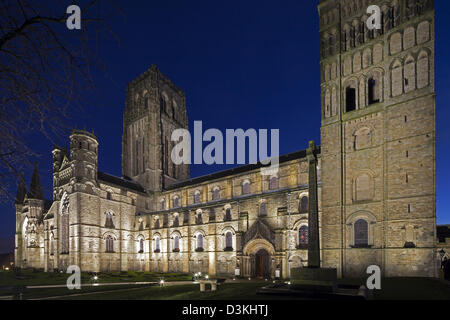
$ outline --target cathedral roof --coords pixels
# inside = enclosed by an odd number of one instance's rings
[[[139,183],[129,180],[121,178],[108,174],[99,171],[97,175],[97,178],[102,181],[113,184],[118,186],[127,188],[136,191],[140,192],[145,193],[146,191]]]
[[[213,180],[238,174],[243,173],[264,167],[262,163],[258,162],[257,164],[249,164],[210,174],[178,182],[167,187],[166,186],[166,190],[171,190],[188,186],[193,185],[207,181]],[[306,157],[306,150],[302,150],[279,156],[279,163],[287,162],[292,160],[304,158]],[[320,153],[320,145],[318,148],[318,153]]]

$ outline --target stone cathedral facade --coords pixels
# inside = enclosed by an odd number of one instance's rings
[[[321,50],[320,54],[321,88],[321,147],[305,143],[306,149],[280,157],[280,169],[271,175],[260,175],[260,165],[247,165],[190,180],[188,165],[174,165],[169,156],[174,145],[170,139],[173,129],[188,127],[185,94],[154,66],[128,85],[123,127],[122,178],[98,171],[99,142],[93,133],[74,129],[70,137],[70,148],[55,147],[53,151],[53,201],[44,200],[36,168],[29,191],[21,181],[16,202],[16,266],[42,268],[47,272],[76,264],[84,271],[100,272],[133,270],[166,272],[207,273],[212,276],[289,277],[290,268],[308,266],[308,216],[312,201],[319,207],[321,266],[337,268],[339,276],[352,277],[364,275],[368,265],[379,265],[384,276],[436,276],[437,256],[436,247],[435,168],[434,7],[432,0],[321,0],[319,4]],[[368,30],[366,8],[377,3],[382,9],[382,25],[380,30]],[[310,159],[316,162],[318,174],[311,179]],[[318,190],[317,197],[309,197],[313,184]]]

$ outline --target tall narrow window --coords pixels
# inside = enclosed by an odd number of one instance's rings
[[[179,217],[177,213],[174,217],[173,226],[174,227],[178,227],[179,225]]]
[[[309,209],[309,201],[307,196],[303,196],[300,201],[300,208],[299,212],[302,213],[307,213]]]
[[[225,251],[232,251],[233,249],[232,233],[229,230],[225,235]]]
[[[203,223],[202,218],[202,213],[200,210],[197,214],[196,219],[196,224],[201,224]]]
[[[174,208],[179,207],[179,200],[178,196],[175,196],[173,199],[173,206]]]
[[[245,195],[250,193],[250,183],[249,181],[245,181],[242,185],[242,194]]]
[[[165,140],[164,153],[164,173],[167,174],[168,174],[169,155],[169,153],[168,140]]]
[[[351,87],[347,87],[346,90],[346,112],[348,112],[356,110],[356,89]]]
[[[369,105],[372,104],[377,103],[381,100],[379,100],[377,92],[378,88],[377,82],[375,79],[371,78],[368,81],[368,95]]]
[[[135,142],[135,175],[138,175],[139,173],[139,142],[137,139]]]
[[[301,248],[303,249],[307,247],[308,243],[308,227],[304,225],[299,228],[299,238],[298,240],[299,248]]]
[[[180,236],[176,235],[173,238],[173,252],[178,252],[180,251],[179,244],[179,237]]]
[[[160,203],[160,210],[165,210],[166,209],[165,200],[166,199],[162,199]]]
[[[366,220],[360,219],[354,223],[354,241],[355,247],[367,247],[368,245],[368,224]]]
[[[219,200],[220,198],[220,189],[216,187],[213,191],[212,200]]]
[[[200,203],[200,191],[196,191],[194,195],[194,203]]]
[[[259,208],[259,215],[261,216],[265,216],[267,215],[266,204],[265,202],[261,202]]]
[[[50,238],[50,255],[52,255],[53,257],[55,249],[54,242],[54,235],[52,231]]]
[[[231,214],[231,210],[230,208],[226,208],[225,213],[225,219],[223,220],[227,221],[231,221],[232,219]]]
[[[114,252],[114,244],[113,239],[109,234],[106,239],[106,252],[110,253]]]
[[[106,228],[114,228],[113,217],[112,213],[111,212],[107,212],[106,214],[105,225]]]
[[[160,239],[157,235],[157,237],[155,237],[155,248],[154,252],[156,253],[160,252]]]
[[[142,160],[142,173],[146,172],[145,171],[145,138],[142,138],[142,158],[141,156]]]
[[[141,238],[139,241],[139,253],[143,253],[144,251],[144,239]]]
[[[155,229],[159,229],[160,227],[160,223],[159,218],[156,218],[155,220],[154,227]]]
[[[204,250],[203,247],[203,236],[202,234],[198,234],[197,237],[197,246],[196,251],[199,252],[203,251]]]

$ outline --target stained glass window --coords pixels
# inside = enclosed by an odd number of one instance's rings
[[[305,226],[300,227],[299,230],[299,245],[302,246],[306,246],[308,243],[308,227],[304,225]]]

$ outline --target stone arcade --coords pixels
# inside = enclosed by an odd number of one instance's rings
[[[167,272],[207,273],[212,276],[233,276],[236,272],[245,277],[289,277],[290,268],[320,263],[323,268],[337,268],[338,276],[361,276],[369,265],[379,265],[384,276],[436,276],[438,255],[436,251],[435,178],[434,10],[432,0],[401,0],[379,1],[355,0],[324,0],[319,3],[321,51],[321,114],[321,146],[281,156],[279,172],[263,177],[259,165],[247,165],[197,178],[189,179],[189,166],[172,164],[170,155],[173,145],[170,138],[173,130],[188,127],[185,94],[154,66],[128,85],[123,124],[122,178],[98,171],[98,140],[92,133],[75,129],[70,136],[70,149],[56,147],[53,151],[53,201],[44,200],[36,169],[29,190],[21,182],[16,201],[16,240],[15,257],[17,266],[41,268],[48,271],[78,264],[83,271],[144,270]],[[308,261],[308,213],[311,206],[318,207],[320,238],[320,261]],[[383,13],[382,30],[368,30],[366,9],[369,4],[378,4]],[[317,177],[311,177],[308,156],[312,151],[317,157]],[[318,197],[310,199],[309,189],[312,180],[318,183]]]

